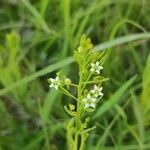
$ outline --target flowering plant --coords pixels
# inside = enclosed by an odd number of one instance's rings
[[[74,52],[74,57],[79,67],[79,82],[76,84],[71,81],[71,79],[67,78],[59,73],[57,73],[57,75],[55,79],[51,78],[47,80],[50,84],[49,88],[54,88],[75,100],[75,105],[70,103],[66,106],[64,107],[66,111],[72,118],[68,123],[66,129],[67,127],[67,133],[68,149],[78,150],[83,150],[85,147],[85,142],[88,136],[90,131],[95,128],[95,126],[90,128],[87,127],[88,123],[90,120],[89,116],[85,118],[86,112],[91,112],[95,110],[97,105],[98,105],[99,100],[103,97],[102,89],[102,82],[107,80],[108,79],[101,76],[101,71],[103,68],[102,66],[105,60],[106,56],[105,52],[93,52],[92,50],[93,44],[92,44],[90,39],[83,35],[81,38],[80,42],[80,46]],[[76,92],[75,96],[73,95],[71,91],[71,87],[76,88]]]

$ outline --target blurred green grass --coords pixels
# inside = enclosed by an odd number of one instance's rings
[[[62,70],[72,77],[73,81],[78,79],[77,70],[72,57],[73,51],[78,45],[80,36],[85,33],[90,37],[95,45],[93,51],[102,50],[106,50],[108,56],[105,65],[103,74],[111,79],[104,84],[104,91],[105,95],[96,112],[92,114],[91,126],[96,125],[96,130],[93,130],[87,142],[87,149],[92,150],[98,150],[102,149],[107,150],[141,150],[150,149],[150,93],[149,91],[150,87],[149,83],[150,79],[150,62],[148,58],[150,50],[150,8],[150,0],[93,0],[74,1],[68,0],[6,0],[0,0],[0,7],[0,149],[5,150],[17,150],[22,149],[29,150],[44,149],[60,150],[66,149],[65,128],[65,122],[69,119],[62,106],[69,100],[65,97],[56,91],[49,90],[47,80],[48,77],[53,76],[58,69]]]

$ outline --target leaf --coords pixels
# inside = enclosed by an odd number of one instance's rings
[[[43,120],[46,122],[50,121],[49,118],[49,114],[50,114],[53,107],[53,105],[56,99],[58,100],[58,92],[56,90],[52,89],[53,90],[49,90],[49,92],[47,94],[46,99],[45,97],[44,102],[42,108],[42,112]]]
[[[147,114],[150,113],[150,55],[149,53],[149,57],[148,57],[146,66],[144,70],[142,84],[142,89],[141,102],[143,111],[146,116],[146,119],[148,116],[150,120],[150,115]]]
[[[150,33],[148,32],[149,33],[145,33],[133,34],[121,37],[119,37],[115,39],[111,40],[107,42],[105,42],[94,47],[93,50],[94,51],[99,51],[113,47],[119,45],[133,41],[144,39],[150,39]]]
[[[9,53],[9,60],[8,60],[10,64],[9,64],[10,66],[13,62],[14,64],[17,58],[17,54],[19,53],[20,49],[20,36],[17,32],[13,31],[12,32],[6,35],[6,46],[7,44],[6,49],[9,51],[6,53]]]
[[[29,1],[30,0],[21,0],[22,4],[30,11],[37,20],[41,26],[43,30],[44,30],[49,33],[53,33],[54,35],[54,31],[50,30],[47,24],[40,14],[35,8]]]
[[[95,119],[101,116],[108,111],[118,103],[121,99],[121,98],[134,81],[135,81],[136,77],[135,75],[134,77],[133,77],[122,85],[109,99],[105,102],[104,103],[97,111],[95,115],[94,114],[93,119]]]
[[[72,57],[69,57],[56,63],[48,66],[43,69],[28,76],[23,78],[24,79],[19,80],[16,82],[12,84],[1,90],[0,91],[0,96],[3,95],[12,90],[29,82],[39,77],[51,72],[56,70],[62,67],[63,67],[68,64],[72,63],[74,60],[73,61]]]

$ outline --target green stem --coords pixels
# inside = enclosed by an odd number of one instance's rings
[[[77,105],[76,120],[75,135],[75,143],[74,150],[78,150],[79,144],[79,136],[81,121],[80,123],[81,112],[81,108],[82,110],[81,105],[81,97],[82,91],[81,93],[82,87],[82,74],[80,74],[80,77],[78,87],[78,96]]]
[[[48,150],[50,150],[51,149],[49,143],[49,139],[48,130],[46,126],[46,123],[43,117],[43,112],[40,102],[40,100],[38,100],[39,113],[42,121],[43,130],[45,138],[45,142],[47,149]]]
[[[59,88],[62,90],[58,90],[69,97],[73,98],[73,99],[77,100],[78,99],[71,94],[69,93],[71,92],[69,92],[65,89],[62,87]]]
[[[90,73],[85,82],[81,82],[81,84],[84,83],[82,88],[81,89],[81,93],[82,93],[86,85],[86,84],[92,75],[92,73]]]
[[[77,88],[78,86],[79,85],[73,84],[75,83],[70,83],[69,85]]]
[[[106,79],[102,79],[97,81],[93,81],[81,82],[84,84],[94,84],[101,83],[101,82],[109,80],[109,78],[104,78]]]

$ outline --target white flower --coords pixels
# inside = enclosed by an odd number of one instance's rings
[[[51,78],[49,79],[51,83],[49,87],[51,88],[54,87],[57,91],[60,84],[59,78],[57,76],[55,79]]]
[[[100,87],[97,87],[99,86],[94,85],[94,89],[90,91],[94,96],[96,99],[98,96],[102,96],[101,97],[105,94],[102,93],[102,89],[104,88]]]
[[[96,63],[91,63],[91,67],[90,71],[94,73],[94,72],[98,74],[100,74],[100,70],[104,69],[103,68],[103,67],[99,65],[101,64],[97,61]]]
[[[86,108],[91,108],[89,107],[95,108],[96,107],[96,103],[97,99],[94,97],[93,97],[89,94],[83,99],[82,100],[84,104],[85,109]]]

